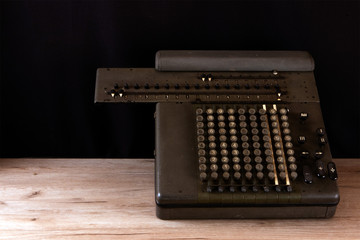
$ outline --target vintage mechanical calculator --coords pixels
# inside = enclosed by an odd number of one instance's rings
[[[313,59],[307,52],[289,51],[159,51],[156,56],[156,68],[102,68],[97,71],[95,102],[117,102],[121,103],[144,102],[156,102],[155,177],[155,198],[158,217],[162,219],[205,218],[278,218],[333,217],[339,198],[336,167],[332,159],[322,117],[317,90],[313,73],[314,65]]]

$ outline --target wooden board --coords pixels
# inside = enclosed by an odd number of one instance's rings
[[[155,213],[154,190],[154,159],[0,159],[0,239],[168,239],[172,238],[181,239],[340,239],[360,239],[360,159],[335,159],[339,174],[339,182],[341,200],[334,218],[328,219],[266,220],[176,220],[166,221],[156,218]]]

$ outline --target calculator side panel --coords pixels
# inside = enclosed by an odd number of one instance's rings
[[[197,145],[194,137],[195,127],[194,123],[195,115],[191,104],[159,103],[156,106],[156,132],[155,153],[156,157],[155,170],[155,200],[158,205],[184,204],[193,204],[197,203],[198,194],[197,163],[195,156],[197,151],[196,147]]]
[[[328,173],[327,164],[332,161],[332,157],[322,116],[321,108],[319,103],[292,103],[288,105],[290,109],[289,116],[293,140],[297,161],[299,167],[298,171],[299,175],[298,179],[294,183],[294,190],[301,192],[301,204],[318,204],[337,205],[340,199],[337,183],[335,180],[331,180]],[[313,177],[313,181],[311,184],[305,183],[303,172],[303,166],[309,166]],[[317,160],[323,162],[326,174],[324,178],[318,177],[316,164]],[[320,142],[320,137],[317,133],[317,129],[321,128],[325,130],[325,134],[322,136],[326,139],[326,143],[322,144]],[[302,122],[299,117],[301,112],[307,112],[309,117]],[[299,143],[298,140],[299,136],[305,136],[307,140],[303,143]],[[302,157],[301,153],[305,151],[310,153],[308,157]],[[320,157],[315,156],[317,152],[323,152]]]

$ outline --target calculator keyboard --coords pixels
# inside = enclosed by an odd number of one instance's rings
[[[283,191],[292,192],[292,187],[291,182],[296,179],[298,175],[291,134],[288,118],[289,109],[285,107],[278,108],[275,104],[271,105],[230,105],[220,105],[199,105],[195,107],[196,115],[197,147],[199,175],[201,183],[201,188],[203,192],[218,192],[275,191],[279,192]]]

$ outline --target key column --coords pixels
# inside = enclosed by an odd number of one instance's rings
[[[206,111],[207,126],[208,142],[209,154],[208,152],[210,159],[210,172],[211,170],[210,177],[212,181],[212,182],[216,182],[218,179],[218,167],[217,162],[218,162],[216,146],[216,138],[215,136],[216,132],[214,126],[215,128],[214,117],[214,110],[211,108],[207,108]]]
[[[206,147],[205,141],[205,137],[204,122],[203,109],[201,108],[197,108],[196,111],[197,138],[198,146],[198,158],[200,175],[199,176],[201,181],[205,181],[207,178],[207,163],[205,147]]]
[[[244,170],[243,171],[245,176],[242,180],[242,184],[241,191],[244,192],[246,191],[246,180],[252,179],[252,175],[251,171],[252,167],[250,163],[251,161],[249,147],[249,137],[247,136],[248,132],[245,113],[245,109],[243,108],[239,108],[238,110],[239,118],[238,116],[239,122],[240,140],[243,158],[243,166]],[[233,157],[233,161],[235,160],[237,161],[241,159]],[[233,137],[235,141],[236,136],[234,135]]]
[[[296,179],[298,175],[296,171],[297,170],[297,166],[295,162],[296,160],[294,156],[293,144],[292,143],[292,138],[290,134],[290,130],[289,126],[287,112],[288,114],[288,109],[282,107],[279,111],[280,115],[282,134],[282,138],[284,146],[284,151],[286,151],[286,154],[287,158],[285,159],[288,168],[288,172],[290,172],[290,177],[291,181]]]

